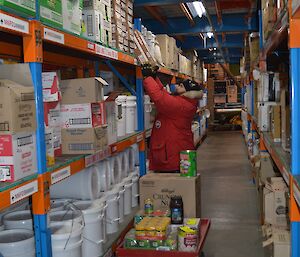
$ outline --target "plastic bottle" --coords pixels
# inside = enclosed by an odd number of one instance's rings
[[[172,197],[171,198],[170,203],[171,219],[171,223],[174,224],[183,224],[184,216],[184,212],[183,201],[181,196],[174,196]]]

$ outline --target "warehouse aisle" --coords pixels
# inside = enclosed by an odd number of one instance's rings
[[[198,166],[201,172],[202,178],[202,217],[206,217],[211,218],[212,222],[211,229],[204,248],[205,257],[264,257],[262,246],[261,235],[258,218],[257,196],[255,186],[252,181],[251,174],[251,167],[247,155],[247,150],[241,132],[211,132],[198,151]]]

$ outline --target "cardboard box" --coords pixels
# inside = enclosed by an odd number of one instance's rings
[[[274,143],[275,142],[281,142],[281,106],[279,105],[275,105],[277,106],[272,106],[271,121],[271,130]]]
[[[84,37],[89,38],[89,39],[94,41],[99,42],[101,41],[101,36],[100,32],[101,28],[101,23],[102,17],[99,11],[95,10],[84,9],[82,13],[82,32]]]
[[[280,257],[290,257],[291,255],[291,244],[290,231],[281,229],[277,229],[272,227],[270,229],[269,227],[265,230],[269,230],[264,234],[268,233],[270,234],[267,234],[268,239],[263,242],[263,245],[265,249],[265,256]]]
[[[236,103],[237,101],[237,86],[235,85],[227,85],[227,102],[230,103]]]
[[[45,138],[46,152],[46,156],[47,166],[51,166],[55,164],[55,160],[54,145],[54,133],[53,128],[46,127],[45,130]]]
[[[83,4],[83,0],[63,0],[62,3],[63,23],[63,29],[75,34],[80,35],[81,31],[82,12]]]
[[[158,41],[161,52],[161,54],[162,60],[165,65],[170,68],[172,66],[172,62],[170,61],[169,46],[169,36],[165,34],[161,34],[163,35],[156,35],[156,40]]]
[[[54,2],[46,0],[40,0],[40,17],[41,21],[46,23],[57,28],[62,28],[63,26],[63,21],[62,4],[62,0],[57,0]]]
[[[287,194],[289,190],[284,181],[282,177],[272,177],[265,185],[263,192],[264,196],[264,218],[266,223],[272,225],[276,227],[284,228],[288,228],[289,224],[288,223],[288,203]]]
[[[58,76],[56,72],[43,72],[42,75],[43,96],[43,101],[46,102],[56,102],[61,100],[61,95],[59,87],[59,81]]]
[[[35,19],[36,13],[36,1],[34,0],[18,0],[14,1],[10,0],[0,0],[0,6],[7,7],[21,14],[25,14],[28,16],[34,17]]]
[[[107,145],[107,126],[102,126],[102,127],[75,129],[62,129],[62,150],[63,154],[93,154],[100,150],[103,150]]]
[[[61,115],[60,111],[61,107],[59,102],[47,102],[45,103],[44,104],[44,121],[46,126],[53,127],[60,127],[61,125]]]
[[[101,0],[83,0],[83,8],[91,10],[94,10],[99,11],[101,8]]]
[[[115,101],[113,100],[107,99],[109,100],[105,101],[105,107],[107,123],[107,128],[108,146],[117,142],[117,125],[118,115],[117,113]]]
[[[9,133],[5,134],[0,134],[0,181],[4,181],[13,182],[33,174],[37,172],[36,149],[36,139],[35,132],[22,132],[14,134]]]
[[[291,125],[291,118],[289,100],[289,95],[287,91],[286,90],[282,90],[281,93],[281,140],[282,146],[285,151],[289,151],[290,147],[290,143]]]
[[[13,132],[15,133],[20,132],[30,132],[36,130],[36,114],[35,110],[34,89],[30,87],[23,86],[12,81],[3,79],[5,80],[0,80],[0,96],[1,94],[0,103],[0,132]]]
[[[156,65],[156,61],[152,55],[151,54],[149,48],[142,35],[138,30],[136,30],[134,31],[135,37],[135,42],[137,47],[138,53],[137,51],[137,56],[142,65],[144,62],[145,64],[145,60],[151,64],[154,65]],[[142,56],[141,60],[140,57],[140,56]]]
[[[106,116],[105,111],[104,102],[97,103],[74,104],[66,105],[61,105],[61,124],[63,128],[90,128],[99,126],[106,125]]]
[[[90,103],[99,102],[104,100],[104,96],[103,89],[104,86],[108,86],[108,83],[103,79],[99,77],[94,77],[90,78],[74,79],[66,80],[62,80],[61,83],[62,100],[62,104],[69,104]]]
[[[151,198],[154,203],[154,208],[158,209],[161,208],[169,208],[169,201],[171,196],[178,195],[182,196],[183,200],[184,208],[184,213],[185,217],[201,217],[201,186],[200,175],[190,178],[182,177],[178,174],[150,173],[140,178],[140,201],[142,206],[146,198]]]

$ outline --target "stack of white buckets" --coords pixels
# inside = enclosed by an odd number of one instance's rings
[[[125,216],[131,214],[133,208],[138,206],[138,181],[139,177],[138,170],[138,146],[134,145],[123,152],[86,169],[51,187],[50,197],[57,199],[51,200],[51,209],[49,215],[48,225],[51,231],[52,247],[53,257],[96,257],[104,255],[103,245],[107,240],[107,236],[115,233],[119,230],[119,226],[124,220]],[[33,229],[32,215],[30,210],[13,211],[3,216],[3,222],[4,226],[0,226],[0,230],[6,229],[0,232],[0,253],[5,257],[35,257],[35,243]]]
[[[137,107],[136,96],[132,96],[120,95],[116,98],[115,104],[116,102],[116,107],[118,115],[117,128],[117,136],[119,137],[123,137],[127,135],[127,134],[131,134],[137,130]],[[149,129],[150,127],[150,114],[152,110],[152,106],[149,95],[145,95],[144,98],[144,107],[145,125],[145,129]]]

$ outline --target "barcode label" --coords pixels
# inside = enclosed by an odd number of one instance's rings
[[[0,166],[0,181],[5,181],[11,179],[11,177],[10,166]]]
[[[55,42],[59,43],[64,44],[64,34],[60,33],[50,29],[46,28],[44,28],[44,39]]]
[[[52,173],[51,176],[51,184],[54,184],[70,176],[71,176],[71,170],[70,166],[68,166],[66,167],[61,169],[57,171]]]
[[[79,144],[69,144],[69,150],[73,151],[77,151],[92,150],[93,148],[93,144],[91,143],[79,143],[81,144],[77,143]]]
[[[29,183],[16,189],[11,191],[10,194],[10,203],[13,204],[37,192],[38,190],[38,184],[37,180],[34,181]]]
[[[32,93],[22,93],[21,96],[21,100],[24,101],[30,101],[34,100],[34,94]]]
[[[69,119],[69,124],[72,125],[76,125],[87,124],[91,124],[91,119],[89,118],[77,118],[75,119]]]
[[[20,137],[17,139],[17,144],[19,147],[22,146],[28,145],[33,143],[33,139],[32,135],[28,135],[30,136]]]

